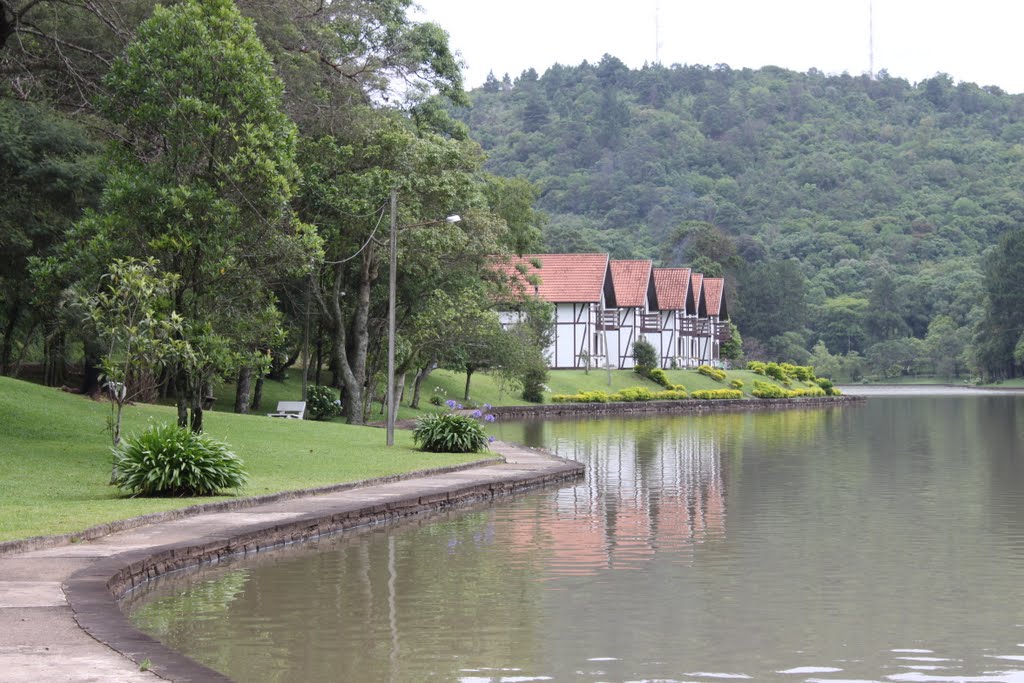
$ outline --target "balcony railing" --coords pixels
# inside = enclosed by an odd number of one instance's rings
[[[641,332],[652,333],[659,332],[661,329],[661,316],[657,312],[652,314],[643,314],[641,321]]]
[[[598,330],[617,330],[620,326],[618,312],[613,310],[602,310],[598,309],[596,312],[596,324]]]

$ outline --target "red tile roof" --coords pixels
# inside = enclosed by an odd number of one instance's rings
[[[658,310],[686,310],[686,300],[689,289],[691,268],[654,268],[653,273]]]
[[[615,306],[620,307],[642,307],[646,305],[648,289],[650,284],[652,265],[651,260],[612,260],[611,265],[611,273],[615,296]]]
[[[584,254],[529,254],[496,264],[499,271],[509,276],[522,287],[525,293],[534,293],[534,285],[526,279],[535,275],[539,280],[536,292],[541,299],[553,303],[569,303],[574,302],[597,303],[601,301],[609,259],[609,254],[588,253]],[[536,259],[542,266],[539,270],[532,264]],[[525,266],[526,274],[521,273],[517,266]]]
[[[699,307],[702,290],[703,278],[703,274],[695,272],[691,274],[691,284],[688,305],[688,312],[693,313],[697,313]]]
[[[712,316],[720,316],[723,309],[724,280],[721,278],[705,278],[703,282],[704,298],[705,298],[707,315]]]

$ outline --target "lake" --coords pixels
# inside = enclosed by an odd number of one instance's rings
[[[880,389],[863,405],[814,410],[507,423],[496,427],[499,438],[549,449],[587,464],[588,476],[579,485],[527,494],[499,503],[274,551],[161,582],[132,602],[132,621],[172,647],[240,681],[454,681],[472,683],[535,681],[859,681],[1024,682],[1024,394],[933,389]]]

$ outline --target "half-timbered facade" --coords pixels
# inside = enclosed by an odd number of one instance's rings
[[[608,363],[617,368],[634,368],[633,347],[637,339],[644,338],[656,348],[661,368],[690,367],[720,360],[720,342],[728,338],[727,311],[725,305],[724,282],[721,278],[706,278],[688,268],[654,268],[650,260],[611,260],[608,254],[530,254],[495,265],[510,278],[523,295],[535,296],[555,305],[555,327],[552,344],[546,355],[552,368],[602,367]],[[503,324],[510,325],[519,320],[519,315],[511,310],[499,313]]]
[[[528,254],[500,266],[501,270],[514,279],[525,294],[536,296],[555,305],[555,327],[552,344],[547,351],[548,361],[553,368],[581,368],[587,365],[603,365],[606,345],[599,322],[611,292],[610,261],[609,254]],[[513,312],[502,312],[502,324],[511,324],[519,319]]]
[[[657,320],[651,321],[648,316],[656,306],[652,269],[652,262],[648,260],[612,260],[610,264],[613,297],[608,310],[614,314],[614,328],[608,330],[609,360],[616,368],[625,369],[634,367],[633,346],[636,340],[646,333],[659,330]],[[613,316],[605,316],[609,319]]]
[[[658,333],[647,333],[646,338],[658,350],[661,368],[685,367],[685,351],[690,341],[682,336],[682,321],[686,315],[687,303],[690,293],[691,268],[654,268],[653,275],[656,301]]]

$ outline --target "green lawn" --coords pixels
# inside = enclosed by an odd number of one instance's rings
[[[572,394],[584,391],[604,391],[612,393],[631,387],[640,386],[656,391],[662,387],[630,370],[612,370],[610,374],[605,370],[593,369],[588,373],[582,370],[550,370],[544,402],[549,402],[552,394]],[[432,372],[424,382],[421,391],[421,410],[414,410],[408,406],[412,393],[411,377],[407,385],[403,404],[398,411],[398,419],[414,418],[440,409],[430,404],[430,399],[435,396],[442,400],[452,399],[464,403],[465,373],[439,369]],[[740,379],[744,384],[742,389],[749,396],[755,380],[776,384],[775,380],[746,370],[729,370],[724,381],[718,382],[693,370],[667,370],[667,376],[672,383],[685,385],[687,391],[728,388],[731,380]],[[470,386],[470,401],[478,406],[485,404],[500,406],[530,405],[519,396],[518,391],[510,391],[493,376],[485,372],[473,373]],[[293,371],[287,381],[266,381],[264,391],[264,412],[270,411],[278,400],[301,400],[300,371]],[[228,411],[233,403],[233,385],[224,385],[217,390],[217,405]],[[375,403],[368,419],[372,422],[381,422],[385,419],[379,403]]]
[[[0,376],[0,516],[0,540],[78,531],[99,523],[226,498],[131,499],[122,497],[108,482],[110,469],[109,435],[105,428],[109,404]],[[394,449],[384,446],[385,432],[376,428],[237,415],[216,410],[205,414],[207,434],[227,442],[244,461],[251,480],[239,495],[248,496],[339,483],[477,460],[481,455],[426,454],[412,449],[411,433],[398,430]],[[149,421],[174,421],[174,409],[164,406],[139,405],[126,409],[124,434],[141,431]]]
[[[196,504],[218,498],[129,499],[109,485],[109,435],[105,428],[110,404],[0,376],[0,540],[79,531],[99,523]],[[249,496],[358,480],[476,460],[480,456],[428,454],[413,450],[410,431],[396,431],[396,448],[386,449],[382,429],[348,426],[340,418],[324,422],[264,418],[280,400],[298,400],[301,395],[300,374],[293,371],[289,380],[265,382],[263,407],[258,415],[232,415],[233,386],[218,387],[216,409],[205,414],[206,433],[225,442],[243,459],[251,480],[237,495]],[[610,387],[606,370],[551,370],[546,395],[598,390],[613,392],[638,385],[657,390],[659,386],[629,370],[612,370]],[[437,369],[424,384],[420,412],[403,405],[397,417],[405,419],[440,410],[428,402],[432,395],[462,401],[466,375]],[[726,380],[719,383],[692,370],[670,370],[669,379],[690,391],[728,387],[731,380],[742,379],[745,393],[752,389],[755,380],[772,381],[746,370],[729,371]],[[474,373],[470,398],[478,405],[522,405],[527,402],[502,388],[491,374]],[[139,432],[151,421],[174,421],[175,413],[171,406],[140,405],[127,408],[123,434]],[[383,421],[377,404],[369,419]]]

